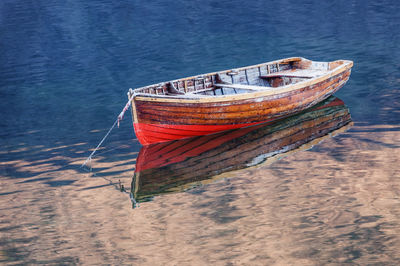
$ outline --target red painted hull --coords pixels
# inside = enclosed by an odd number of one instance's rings
[[[223,131],[234,129],[242,128],[252,126],[258,124],[263,124],[269,122],[275,121],[276,119],[272,120],[252,123],[241,124],[219,125],[179,125],[157,124],[157,125],[138,123],[134,123],[134,127],[136,135],[139,141],[143,145],[147,145],[155,143],[164,142],[180,139],[188,138],[192,137],[197,136],[207,135]]]
[[[196,136],[202,136],[229,130],[253,126],[259,124],[263,124],[263,126],[273,123],[286,117],[281,117],[281,118],[265,121],[252,123],[242,124],[220,125],[179,125],[157,124],[156,125],[139,123],[134,123],[134,127],[136,135],[138,139],[142,145],[148,145],[156,143],[166,142],[175,140],[188,138]],[[335,100],[335,101],[323,107],[333,106],[338,104],[339,100]]]

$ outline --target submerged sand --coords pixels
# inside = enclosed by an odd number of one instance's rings
[[[102,152],[93,163],[93,172],[84,172],[79,167],[87,153],[79,145],[55,146],[51,149],[40,147],[13,148],[2,153],[26,153],[30,156],[1,162],[0,204],[0,262],[9,264],[28,263],[180,265],[242,265],[336,265],[350,262],[362,265],[371,264],[398,265],[400,261],[400,126],[365,126],[357,123],[350,131],[325,140],[310,150],[297,152],[273,163],[231,172],[214,182],[179,193],[161,195],[132,209],[132,203],[127,192],[120,192],[120,182],[128,191],[133,176],[137,151],[120,144],[120,153]]]

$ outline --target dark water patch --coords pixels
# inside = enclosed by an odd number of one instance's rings
[[[20,238],[4,239],[1,242],[0,240],[0,245],[3,245],[9,243],[21,243],[25,244],[30,243],[38,240],[38,236],[33,236],[35,237]]]
[[[395,149],[400,147],[399,145],[393,144],[383,143],[385,142],[374,140],[369,138],[355,137],[356,138],[361,141],[373,144],[377,144],[375,145],[386,147]]]
[[[19,262],[22,266],[25,259],[29,254],[29,252],[20,248],[14,247],[5,247],[7,248],[2,248],[2,257],[0,257],[0,262],[6,263],[13,262]],[[0,239],[0,248],[2,245],[2,243]]]
[[[121,166],[129,166],[133,169],[131,170],[135,170],[133,168],[135,167],[136,159],[132,159],[132,160],[127,161],[123,163],[115,164],[116,167]],[[127,159],[127,157],[124,157],[124,159]],[[128,158],[134,157],[132,156]]]
[[[0,232],[5,232],[17,229],[19,229],[23,226],[19,225],[17,226],[12,226],[2,227],[0,228]]]
[[[356,220],[354,222],[358,224],[359,223],[369,223],[378,221],[378,220],[383,218],[383,216],[379,215],[375,215],[371,216],[363,216]]]
[[[348,131],[351,132],[368,132],[372,133],[387,132],[396,132],[400,131],[400,127],[396,127],[374,128],[364,128],[356,127],[358,128],[353,128]],[[343,138],[349,138],[352,136],[344,135]]]
[[[118,184],[116,183],[114,184],[107,184],[95,186],[90,187],[86,187],[79,190],[89,190],[101,188],[112,186]]]
[[[47,184],[51,186],[51,187],[55,187],[66,186],[70,185],[77,181],[78,180],[60,180],[56,181],[49,181],[44,183]]]
[[[27,262],[28,264],[32,264],[55,265],[79,265],[81,264],[79,258],[80,257],[65,256],[67,257],[61,257],[56,259],[42,260],[32,260]]]
[[[15,190],[17,191],[5,192],[0,193],[0,196],[2,196],[14,194],[19,193],[24,191],[22,190]]]
[[[192,187],[194,188],[187,191],[185,192],[188,193],[195,195],[200,195],[206,192],[208,190],[203,186],[199,186],[195,187]],[[200,207],[201,207],[201,205],[197,205]]]
[[[125,170],[117,171],[103,172],[105,173],[98,172],[98,171],[102,170],[98,168],[96,168],[93,170],[97,173],[94,174],[95,177],[108,177],[113,176],[118,177],[119,175],[126,174],[127,171]],[[102,168],[105,170],[109,169],[107,168]]]
[[[200,204],[194,203],[193,206],[195,208],[203,208],[207,207],[212,209],[212,211],[204,212],[203,211],[202,215],[212,220],[216,223],[220,224],[224,224],[234,222],[246,216],[236,215],[234,214],[238,211],[237,207],[232,204],[238,197],[237,195],[227,193],[213,199],[211,199],[205,203]],[[226,187],[222,190],[227,190],[231,191],[232,188]]]
[[[17,184],[26,183],[36,182],[48,180],[53,179],[51,178],[37,178],[35,179],[31,179],[19,182],[17,182]]]

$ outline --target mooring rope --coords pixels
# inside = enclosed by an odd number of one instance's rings
[[[82,167],[84,167],[92,158],[95,153],[100,147],[105,140],[117,124],[119,128],[119,126],[120,120],[121,122],[123,118],[125,113],[129,108],[134,97],[135,97],[136,93],[130,89],[131,96],[128,101],[127,103],[121,112],[118,116],[111,128],[109,129],[107,133],[99,143],[97,146],[85,161],[81,166]]]

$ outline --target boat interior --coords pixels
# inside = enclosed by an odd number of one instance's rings
[[[339,60],[331,62],[316,62],[300,57],[296,57],[235,69],[228,70],[165,82],[136,89],[135,93],[145,96],[172,97],[203,97],[221,95],[229,95],[247,93],[294,84],[306,80],[321,76],[345,63],[345,60]]]

